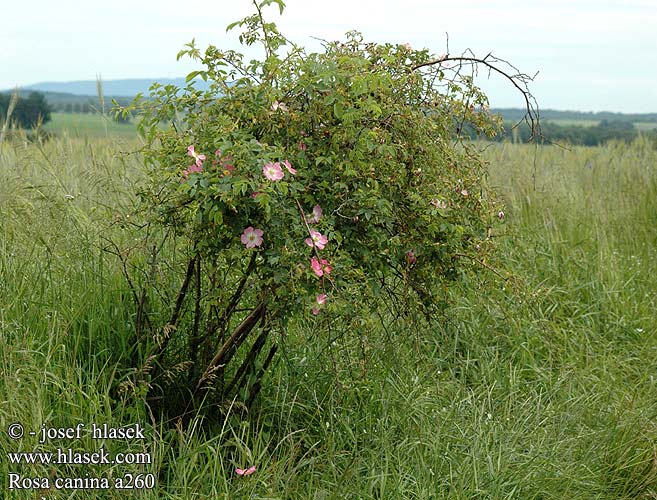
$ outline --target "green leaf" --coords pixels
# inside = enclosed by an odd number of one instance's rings
[[[271,5],[272,3],[276,3],[278,5],[279,9],[279,13],[282,14],[284,10],[285,6],[283,0],[263,0],[259,6],[260,8]]]
[[[367,81],[362,78],[355,78],[352,84],[352,91],[356,95],[360,95],[366,92],[367,92]]]
[[[186,82],[189,82],[198,76],[203,71],[193,71],[189,73],[186,78]]]
[[[227,32],[231,30],[237,26],[240,26],[244,23],[241,21],[238,21],[231,23],[227,26],[226,31]]]
[[[333,106],[333,109],[335,117],[340,120],[344,114],[344,107],[341,101],[336,101]]]

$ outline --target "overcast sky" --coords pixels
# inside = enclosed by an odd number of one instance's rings
[[[333,40],[344,38],[344,32],[354,29],[360,30],[368,41],[409,43],[416,48],[426,47],[437,54],[445,53],[448,32],[450,53],[454,55],[470,47],[479,57],[490,53],[510,61],[523,72],[538,75],[532,88],[541,108],[566,109],[588,111],[657,112],[657,0],[326,0],[287,0],[283,17],[274,7],[267,10],[268,18],[276,22],[283,33],[301,45],[318,50],[320,45],[311,37]],[[158,78],[183,76],[196,67],[187,61],[176,62],[176,53],[194,37],[201,48],[211,43],[221,48],[238,48],[234,33],[225,34],[225,26],[251,12],[250,0],[115,0],[102,2],[94,0],[3,0],[0,12],[0,89],[46,81],[94,80],[99,73],[106,80],[120,78]],[[523,107],[522,97],[499,79],[486,81],[485,75],[479,82],[488,92],[492,107]]]

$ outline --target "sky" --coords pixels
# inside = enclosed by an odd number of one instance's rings
[[[657,112],[657,0],[324,0],[288,0],[282,17],[275,6],[265,9],[265,15],[289,38],[313,51],[322,50],[318,39],[339,40],[349,30],[359,30],[369,42],[409,43],[413,48],[427,48],[437,55],[445,53],[448,39],[450,55],[458,55],[469,49],[480,58],[489,53],[509,61],[522,72],[536,76],[530,88],[541,108],[584,111]],[[252,56],[257,54],[240,48],[235,31],[226,33],[225,26],[253,12],[251,0],[115,0],[111,2],[92,0],[0,0],[0,89],[46,81],[94,80],[98,74],[105,80],[124,78],[166,78],[183,76],[200,67],[188,60],[175,61],[178,51],[193,38],[202,49],[210,43],[220,48],[241,50]],[[501,78],[482,72],[477,83],[488,93],[491,107],[524,107],[523,97]]]

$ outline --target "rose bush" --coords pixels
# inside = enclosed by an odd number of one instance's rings
[[[141,193],[150,218],[187,250],[174,255],[172,265],[185,269],[169,323],[162,329],[149,358],[152,386],[165,400],[172,386],[183,396],[175,399],[175,412],[197,408],[202,402],[239,396],[248,404],[254,399],[291,319],[302,316],[316,319],[315,335],[323,336],[324,319],[371,314],[377,303],[385,302],[389,313],[421,312],[429,319],[439,303],[444,285],[486,258],[488,243],[487,232],[498,212],[482,181],[484,173],[479,156],[460,140],[459,131],[465,122],[485,133],[495,131],[495,121],[482,112],[488,101],[470,79],[440,64],[414,69],[432,59],[428,50],[414,50],[406,45],[365,43],[357,32],[349,33],[345,41],[326,43],[322,53],[308,53],[282,36],[274,24],[263,21],[262,9],[271,3],[283,7],[281,0],[254,3],[256,13],[229,27],[242,29],[240,42],[263,45],[263,60],[245,61],[240,53],[209,46],[203,53],[191,42],[179,55],[199,61],[204,68],[189,75],[187,88],[153,85],[151,99],[142,104],[141,132],[146,141],[144,152],[151,178]],[[207,91],[195,88],[195,78],[210,83]],[[169,378],[157,377],[169,369]]]

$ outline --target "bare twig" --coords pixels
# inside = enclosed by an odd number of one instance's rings
[[[225,342],[210,362],[208,366],[196,385],[195,392],[197,392],[209,378],[220,363],[225,362],[225,358],[234,347],[240,345],[248,334],[265,313],[265,305],[261,301],[233,332],[229,338]]]
[[[445,63],[451,61],[462,63],[468,63],[476,65],[482,65],[506,78],[524,97],[526,109],[525,120],[530,127],[532,135],[530,139],[535,139],[541,136],[538,106],[535,99],[529,90],[527,84],[529,81],[533,81],[534,77],[519,72],[513,74],[500,68],[499,65],[504,64],[516,71],[519,71],[513,65],[506,61],[493,56],[489,53],[485,58],[479,58],[472,56],[451,56],[446,54],[436,59],[409,67],[412,72],[422,68]]]
[[[175,326],[178,320],[190,281],[194,274],[197,256],[194,256],[188,263],[186,274],[178,294],[175,307],[171,317],[168,323],[168,326]],[[170,340],[171,336],[167,336],[162,342],[154,356],[160,356],[165,350]]]
[[[510,278],[509,276],[505,277],[499,272],[495,269],[489,265],[478,259],[473,256],[465,254],[455,253],[454,256],[458,258],[467,258],[487,269],[492,272],[500,278],[506,281]]]

